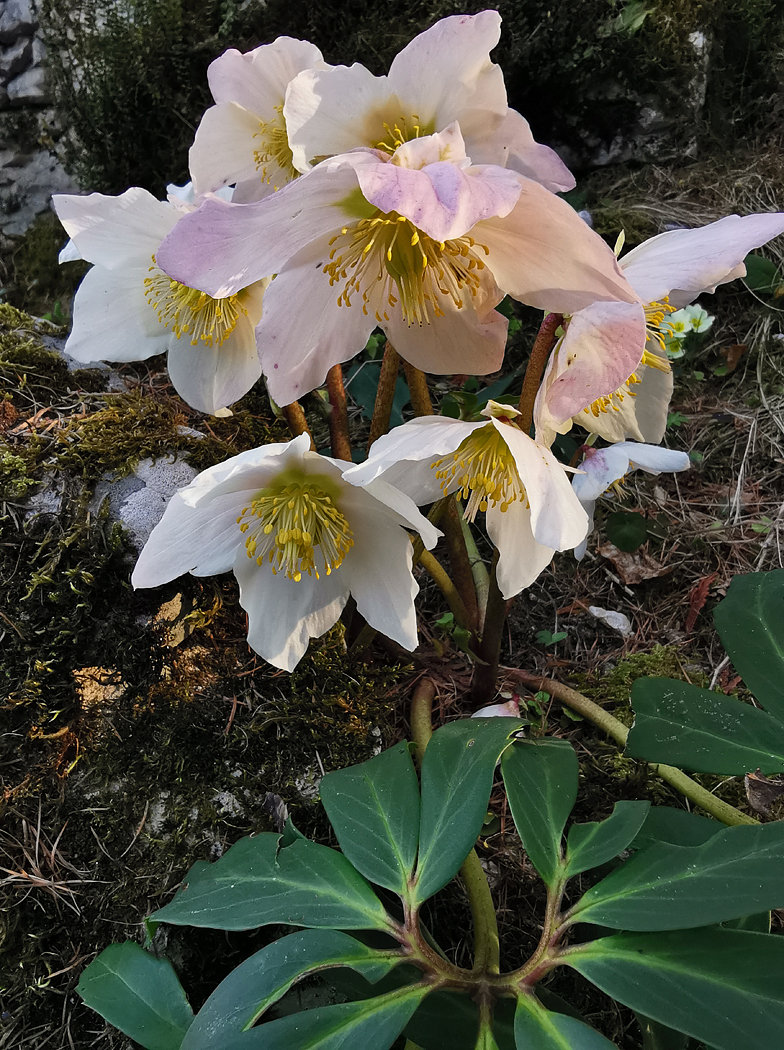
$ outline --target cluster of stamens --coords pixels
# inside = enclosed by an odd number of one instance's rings
[[[289,143],[285,121],[283,114],[283,105],[274,106],[277,116],[269,121],[260,121],[259,130],[255,133],[254,138],[261,138],[260,148],[254,151],[254,160],[262,181],[267,183],[271,181],[268,167],[272,162],[292,180],[300,174],[293,165],[293,155]],[[274,191],[280,188],[274,186]]]
[[[629,377],[620,388],[607,395],[600,397],[582,411],[586,414],[591,414],[597,418],[603,413],[620,410],[625,397],[636,397],[637,393],[631,388],[643,381],[636,370]],[[656,341],[664,350],[664,335],[658,327],[669,313],[675,312],[675,308],[669,305],[666,296],[663,301],[650,303],[645,307],[646,327],[647,337]],[[665,373],[671,371],[669,361],[655,352],[644,349],[639,367],[646,366]]]
[[[330,261],[322,270],[329,275],[331,285],[345,282],[337,300],[338,306],[351,306],[352,296],[361,295],[363,312],[367,315],[369,306],[377,296],[376,284],[381,283],[381,306],[374,311],[379,324],[390,320],[385,307],[393,308],[399,304],[408,324],[431,324],[433,319],[444,315],[440,300],[450,298],[457,309],[464,307],[467,294],[473,296],[481,284],[480,274],[485,265],[477,252],[480,248],[487,256],[489,249],[468,236],[446,241],[436,241],[416,228],[410,220],[394,212],[384,213],[379,211],[373,217],[361,219],[345,228],[330,241]]]
[[[676,312],[676,308],[669,304],[669,296],[664,296],[662,300],[649,303],[644,307],[647,339],[657,342],[664,353],[665,349],[665,341],[667,334],[667,328],[672,333],[672,328],[667,324],[662,328],[662,324],[669,314]]]
[[[274,575],[282,571],[291,580],[299,583],[304,573],[320,578],[320,571],[328,575],[340,566],[354,542],[350,524],[337,507],[333,499],[317,481],[302,480],[278,488],[264,489],[236,519],[242,533],[246,535],[245,544],[247,555],[261,566],[267,561]],[[320,554],[318,567],[316,563],[317,550]]]
[[[187,286],[169,277],[157,266],[154,254],[148,277],[144,278],[145,296],[149,304],[156,312],[161,323],[172,330],[179,340],[183,335],[189,337],[191,345],[196,346],[200,340],[210,347],[214,344],[220,346],[234,330],[241,314],[247,314],[237,294],[216,300],[204,292]]]
[[[380,141],[376,142],[376,148],[385,151],[391,155],[406,142],[419,137],[424,133],[417,114],[412,114],[410,122],[402,116],[392,124],[384,122],[383,127],[386,134]]]
[[[518,501],[529,507],[526,491],[509,448],[500,433],[491,422],[485,426],[476,429],[464,440],[453,454],[435,461],[431,465],[440,481],[442,490],[445,495],[456,479],[458,484],[457,495],[467,501],[464,518],[472,522],[479,511],[486,511],[489,504],[495,505],[500,504],[500,511],[505,512],[511,503]]]

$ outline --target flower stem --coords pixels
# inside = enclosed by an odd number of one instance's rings
[[[457,588],[444,568],[431,552],[423,549],[419,557],[419,562],[426,570],[442,592],[457,623],[462,627],[468,630],[472,630],[472,625],[467,608]]]
[[[547,360],[555,341],[555,334],[563,319],[561,314],[550,313],[545,315],[533,345],[523,381],[523,385],[518,407],[522,417],[517,422],[524,433],[528,434],[532,425],[535,400]]]
[[[303,433],[309,434],[311,443],[311,451],[315,451],[315,444],[306,419],[303,409],[298,401],[293,401],[281,409],[289,427],[292,437],[296,437]]]
[[[469,617],[468,626],[475,631],[478,625],[478,603],[473,574],[461,521],[461,517],[455,499],[450,498],[441,519],[441,525],[447,546],[452,576],[466,608]]]
[[[411,402],[416,416],[433,415],[433,409],[424,373],[407,362],[403,361],[407,382],[411,396]]]
[[[370,430],[368,441],[368,450],[378,438],[388,431],[399,369],[400,358],[392,344],[387,341],[382,361]]]
[[[487,568],[477,548],[470,523],[460,513],[460,522],[475,588],[478,616],[477,630],[481,634],[484,629],[484,623],[490,584],[490,576]],[[456,505],[459,514],[461,508],[460,503],[456,501]]]
[[[342,367],[339,363],[329,369],[326,380],[330,403],[332,408],[329,419],[332,454],[333,458],[348,461],[352,461],[352,454],[348,423],[347,398],[343,378]]]
[[[477,654],[482,662],[475,665],[471,685],[471,698],[475,709],[485,705],[491,700],[496,688],[502,635],[507,613],[507,603],[501,594],[497,581],[496,571],[499,555],[495,550],[491,567],[482,638]]]
[[[459,871],[467,892],[472,915],[474,931],[474,971],[498,974],[500,970],[499,937],[495,910],[487,879],[476,852],[472,849]],[[437,689],[431,679],[425,678],[418,683],[412,698],[410,715],[411,733],[416,748],[414,756],[420,770],[425,750],[433,734],[432,725],[432,704]]]
[[[612,715],[583,695],[556,681],[513,668],[503,668],[504,672],[534,689],[543,691],[594,723],[623,748],[626,744],[629,731],[627,727]],[[679,792],[723,823],[731,826],[747,824],[755,825],[759,822],[718,798],[676,767],[649,762],[650,768]]]

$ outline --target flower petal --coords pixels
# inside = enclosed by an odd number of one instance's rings
[[[349,307],[338,307],[337,290],[321,270],[329,260],[329,237],[323,237],[318,241],[307,245],[272,282],[265,296],[264,313],[256,331],[258,352],[271,397],[280,405],[288,404],[321,384],[332,365],[348,360],[361,351],[376,323],[371,313],[364,314],[361,301]]]
[[[72,329],[65,346],[66,352],[78,361],[138,361],[166,351],[173,336],[160,322],[144,295],[144,279],[148,274],[148,267],[128,267],[118,270],[108,270],[101,266],[94,266],[88,271],[78,288],[74,299]]]
[[[197,129],[194,141],[189,152],[189,167],[193,180],[195,193],[200,194],[215,191],[229,184],[255,179],[261,191],[263,186],[254,154],[256,144],[254,137],[260,129],[259,117],[235,102],[225,102],[210,108],[205,112]]]
[[[543,545],[535,539],[531,526],[531,510],[518,502],[509,505],[503,513],[498,506],[489,506],[486,515],[486,520],[488,535],[499,551],[499,559],[496,569],[497,582],[503,598],[509,599],[534,582],[551,561],[555,553],[554,549]]]
[[[641,444],[633,442],[624,442],[624,450],[628,455],[632,469],[642,469],[651,474],[658,474],[662,472],[678,472],[689,468],[691,464],[688,454],[682,451],[663,448],[657,445]]]
[[[133,187],[116,197],[95,193],[86,196],[54,194],[52,201],[57,215],[69,236],[75,243],[82,258],[110,269],[115,269],[130,265],[149,265],[162,240],[178,221],[180,214],[167,203],[158,200],[143,188]]]
[[[270,44],[262,45],[246,53],[241,53],[235,49],[229,49],[211,63],[208,70],[208,82],[216,103],[235,102],[266,119],[270,119],[276,106],[282,105],[287,85],[301,70],[324,65],[320,50],[309,42],[281,35]]]
[[[597,300],[635,302],[637,297],[624,278],[611,249],[588,226],[568,204],[531,180],[522,178],[522,191],[516,207],[505,218],[489,218],[477,226],[472,236],[489,249],[488,265],[501,289],[521,301],[544,310],[562,313],[573,313],[590,305]]]
[[[262,371],[256,347],[254,326],[248,317],[244,316],[239,319],[234,330],[221,345],[207,346],[201,339],[193,346],[187,338],[173,339],[169,350],[168,367],[171,380],[180,397],[197,410],[210,414],[235,403],[248,392],[261,376]]]
[[[549,147],[535,141],[527,120],[514,110],[510,109],[499,128],[491,130],[487,126],[483,134],[470,135],[466,127],[465,119],[461,120],[461,129],[468,144],[467,149],[474,164],[499,164],[507,166],[540,184],[552,192],[565,192],[574,188],[576,180],[557,154]]]
[[[197,211],[183,217],[161,246],[157,256],[158,264],[175,279],[191,287],[201,289],[218,299],[233,294],[260,279],[281,271],[288,260],[307,244],[339,230],[349,216],[342,203],[358,186],[352,165],[328,162],[316,169],[305,178],[298,179],[264,200],[249,204],[235,204],[209,198]]]
[[[557,423],[565,422],[600,397],[609,395],[623,385],[639,365],[646,342],[646,327],[645,316],[641,303],[598,302],[573,314],[557,353],[558,375],[550,384],[546,397],[548,409]]]
[[[580,467],[582,473],[575,475],[572,481],[573,491],[583,503],[596,500],[602,494],[615,482],[621,479],[630,469],[630,447],[642,448],[647,447],[629,442],[621,442],[602,449],[589,449]]]
[[[631,284],[645,302],[657,301],[669,294],[670,303],[677,307],[685,306],[703,291],[713,292],[717,286],[744,275],[743,259],[751,250],[784,233],[784,211],[743,216],[731,215],[709,225],[691,230],[672,230],[651,238],[628,253],[621,261],[621,266]]]
[[[349,592],[341,570],[319,579],[305,575],[298,583],[281,574],[274,575],[268,565],[258,566],[255,560],[248,557],[243,546],[233,567],[240,587],[240,604],[248,614],[248,644],[273,666],[292,672],[305,653],[310,637],[320,637],[336,623],[347,600]]]

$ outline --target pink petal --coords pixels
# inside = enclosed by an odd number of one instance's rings
[[[574,188],[577,181],[560,158],[550,147],[536,142],[531,132],[528,122],[516,111],[510,109],[501,126],[478,143],[475,138],[471,139],[469,152],[474,163],[495,163],[505,165],[542,185],[552,192],[565,192]]]

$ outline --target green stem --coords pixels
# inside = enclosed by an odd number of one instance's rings
[[[429,574],[441,591],[458,624],[470,631],[472,626],[467,608],[457,588],[444,568],[431,552],[423,549],[419,556],[419,562]]]
[[[478,620],[478,604],[471,564],[461,523],[461,517],[455,499],[448,500],[441,522],[448,551],[453,580],[462,598],[469,617],[468,624],[473,631],[477,630]]]
[[[329,420],[332,454],[333,458],[351,462],[352,458],[352,453],[349,433],[347,399],[343,378],[342,367],[339,363],[329,369],[326,380],[331,409]]]
[[[392,344],[388,340],[383,355],[368,442],[368,450],[378,438],[388,431],[394,399],[399,368],[400,358]]]
[[[431,679],[423,678],[417,685],[412,696],[410,716],[411,734],[415,747],[414,756],[417,766],[421,768],[422,759],[426,748],[433,734],[432,725],[432,706],[436,693],[436,687]]]
[[[489,586],[482,637],[477,655],[481,662],[475,665],[471,686],[471,700],[476,709],[489,703],[495,693],[500,654],[500,648],[507,610],[507,604],[498,587],[496,571],[499,555],[495,550],[491,567]]]
[[[460,521],[475,588],[478,616],[477,629],[480,635],[483,633],[486,608],[490,585],[490,574],[479,552],[472,532],[470,523],[460,513]],[[456,501],[456,506],[460,511],[460,504]]]
[[[504,672],[534,689],[543,691],[594,723],[623,748],[626,744],[629,729],[611,714],[583,695],[556,681],[513,668],[503,668]],[[718,798],[676,767],[649,762],[650,768],[679,792],[723,823],[730,826],[750,824],[754,825],[759,822]]]
[[[516,421],[525,434],[529,433],[533,419],[534,404],[549,353],[554,344],[556,331],[563,321],[563,315],[551,313],[545,315],[533,345],[526,371],[518,407],[522,418]]]
[[[433,409],[424,373],[407,362],[403,361],[407,382],[411,396],[411,403],[416,416],[433,415]]]
[[[303,409],[298,401],[294,401],[285,406],[282,406],[281,410],[286,420],[293,438],[303,433],[309,434],[311,443],[311,451],[315,451],[315,444],[306,419]]]

